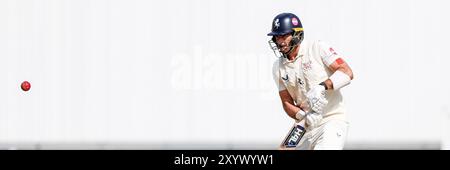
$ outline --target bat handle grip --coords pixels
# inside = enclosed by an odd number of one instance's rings
[[[311,108],[309,102],[307,100],[303,100],[305,101],[302,101],[299,107],[301,108],[299,109],[301,109],[306,112],[307,112],[307,113],[311,111]]]

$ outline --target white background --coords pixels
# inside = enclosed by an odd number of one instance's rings
[[[340,0],[245,1],[237,0],[162,0],[156,1],[129,0],[0,0],[0,144],[11,146],[22,144],[69,144],[83,146],[129,145],[134,146],[150,145],[161,149],[198,147],[211,148],[260,148],[275,149],[290,128],[292,121],[283,111],[271,73],[272,65],[275,58],[267,43],[273,17],[282,12],[292,12],[299,16],[305,29],[305,38],[325,40],[344,56],[354,71],[355,78],[351,85],[343,90],[347,105],[350,127],[347,147],[366,147],[373,144],[386,144],[385,147],[412,144],[436,144],[444,149],[450,147],[450,107],[448,98],[450,82],[447,74],[450,70],[446,68],[450,60],[448,42],[450,33],[449,2],[444,0]],[[27,92],[20,91],[20,83],[26,80],[31,82],[31,90]]]

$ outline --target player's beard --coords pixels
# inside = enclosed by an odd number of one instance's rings
[[[290,50],[290,46],[286,45],[282,46],[280,46],[280,52],[284,54],[288,54],[289,50]]]
[[[283,55],[287,56],[293,52],[298,47],[298,43],[297,45],[292,45],[294,46],[288,45],[281,46],[280,45],[279,50]]]
[[[294,48],[294,46],[291,46],[291,43],[283,43],[277,47],[282,54],[287,55],[291,52],[292,48]]]
[[[290,41],[282,43],[279,45],[278,46],[279,52],[280,52],[284,55],[288,55],[295,49],[296,45],[293,44],[291,39]]]

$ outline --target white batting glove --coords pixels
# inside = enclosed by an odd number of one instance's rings
[[[321,114],[323,113],[323,108],[328,104],[328,100],[325,97],[325,95],[326,91],[324,86],[320,85],[315,85],[317,86],[313,86],[307,93],[306,96],[308,99],[310,107],[314,112]]]
[[[306,123],[308,126],[315,127],[320,123],[323,117],[322,116],[322,115],[317,113],[311,112],[306,113],[305,111],[301,110],[297,112],[296,116],[295,116],[297,120],[304,118],[306,119]]]
[[[306,117],[306,123],[308,126],[315,127],[319,125],[323,117],[322,118],[322,114],[315,113],[313,112],[309,112]]]

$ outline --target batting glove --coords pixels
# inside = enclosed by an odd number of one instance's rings
[[[317,113],[322,114],[323,112],[323,108],[328,104],[328,100],[325,97],[325,95],[326,91],[324,86],[320,85],[316,85],[311,88],[310,91],[307,92],[306,97],[307,97],[309,102],[309,106],[311,107],[311,110]]]

